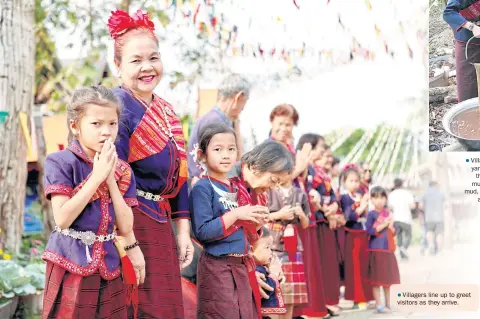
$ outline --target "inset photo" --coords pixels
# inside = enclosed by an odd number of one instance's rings
[[[429,40],[429,151],[480,151],[480,105],[479,101],[480,53],[480,1],[454,0],[430,0]]]

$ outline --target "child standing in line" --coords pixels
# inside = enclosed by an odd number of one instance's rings
[[[52,202],[53,214],[56,225],[48,241],[43,258],[47,263],[45,295],[42,318],[127,318],[126,290],[121,277],[121,262],[119,254],[114,244],[115,235],[133,237],[133,216],[131,207],[137,205],[135,181],[130,166],[125,162],[119,160],[113,143],[118,135],[119,103],[112,91],[102,86],[94,86],[76,90],[67,109],[71,143],[67,149],[49,155],[45,162],[45,196]]]
[[[261,312],[264,319],[276,318],[276,315],[285,314],[287,311],[280,286],[280,282],[284,279],[281,267],[282,266],[280,260],[275,256],[274,256],[272,251],[273,239],[268,228],[262,228],[262,235],[257,242],[253,245],[253,253],[256,266],[256,271],[264,275],[266,284],[267,284],[274,289],[272,291],[266,292],[269,298],[262,298],[261,305]]]
[[[268,227],[273,238],[272,250],[275,256],[280,259],[285,277],[285,281],[282,285],[282,292],[285,302],[288,311],[281,318],[291,319],[295,306],[301,306],[308,303],[308,294],[303,257],[303,245],[300,238],[298,226],[304,229],[309,226],[310,207],[307,196],[304,192],[293,184],[293,179],[287,177],[283,183],[275,188],[268,191],[268,197],[269,201],[268,206],[270,210]]]
[[[377,186],[371,189],[371,200],[374,208],[368,213],[366,227],[366,231],[369,236],[368,252],[369,250],[369,264],[367,278],[370,283],[373,287],[373,294],[376,302],[377,312],[382,313],[391,312],[390,305],[390,286],[394,284],[400,284],[400,279],[399,270],[395,254],[395,248],[394,235],[395,231],[394,224],[394,218],[385,208],[387,201],[387,193],[384,188]],[[385,298],[385,306],[381,302],[381,287],[383,287]]]
[[[345,281],[345,299],[354,301],[353,309],[359,309],[359,303],[367,302],[374,299],[371,286],[365,280],[368,269],[368,254],[367,250],[368,240],[365,230],[364,221],[366,219],[367,209],[369,202],[369,194],[362,194],[360,187],[360,174],[355,165],[347,165],[342,173],[342,180],[346,193],[340,196],[340,205],[346,219],[345,232],[346,230],[344,255]]]
[[[250,254],[253,237],[258,239],[258,234],[253,234],[257,227],[250,227],[257,225],[262,226],[269,210],[265,207],[248,205],[239,207],[239,189],[242,185],[233,182],[226,177],[235,164],[237,156],[236,134],[232,129],[223,124],[211,124],[203,128],[199,135],[199,144],[198,157],[205,173],[194,186],[191,191],[189,199],[192,216],[192,227],[194,234],[203,246],[203,251],[198,263],[197,274],[197,319],[218,318],[244,319],[261,318],[261,309],[260,292],[255,275],[255,263]]]

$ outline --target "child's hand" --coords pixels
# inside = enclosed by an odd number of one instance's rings
[[[108,186],[111,186],[116,185],[115,175],[116,169],[118,162],[118,155],[116,152],[113,157],[114,157],[114,163],[109,175],[108,176],[106,181]]]
[[[236,215],[237,219],[240,220],[251,221],[257,224],[259,224],[259,220],[263,220],[267,217],[269,212],[267,207],[246,205],[247,206],[242,206],[237,208],[233,211]]]
[[[320,201],[321,202],[319,193],[316,190],[312,189],[309,192],[309,194],[310,200],[313,205],[320,205]]]
[[[286,205],[279,210],[276,215],[278,216],[277,219],[282,220],[293,220],[295,217],[295,212],[294,208],[291,207],[291,205]]]
[[[92,173],[92,177],[96,179],[101,183],[105,181],[111,172],[113,168],[115,163],[116,153],[115,147],[109,138],[104,144],[101,153],[96,153],[94,160],[94,165]]]
[[[270,273],[280,282],[282,281],[280,280],[285,278],[284,277],[282,269],[282,264],[279,258],[275,255],[273,256],[268,268]]]
[[[293,208],[292,209],[296,217],[303,218],[301,217],[306,217],[306,215],[301,206],[298,205]]]
[[[330,217],[332,218],[328,218],[329,228],[332,230],[337,228],[337,223],[338,225],[337,219],[334,217]]]

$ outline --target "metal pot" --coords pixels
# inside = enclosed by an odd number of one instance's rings
[[[442,123],[444,128],[447,133],[456,138],[459,142],[461,144],[469,151],[480,151],[480,140],[468,139],[459,136],[455,134],[451,131],[451,124],[456,116],[460,114],[469,110],[478,108],[478,98],[476,97],[471,99],[463,101],[455,105],[449,110],[444,115]]]

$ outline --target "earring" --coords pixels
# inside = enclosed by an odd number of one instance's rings
[[[206,161],[204,160],[202,160],[200,164],[200,168],[203,172],[207,172],[207,170]]]

